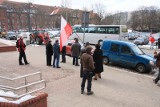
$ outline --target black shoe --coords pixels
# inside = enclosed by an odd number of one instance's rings
[[[21,65],[25,65],[22,63],[18,64]]]
[[[30,64],[28,63],[28,62],[24,64],[26,65]]]
[[[84,90],[81,90],[81,94],[84,94]]]
[[[62,68],[58,66],[57,68]]]
[[[95,92],[89,91],[91,92],[87,92],[87,95],[91,95]]]
[[[78,64],[76,65],[74,66],[81,66]]]
[[[55,68],[55,65],[53,65],[53,68]]]

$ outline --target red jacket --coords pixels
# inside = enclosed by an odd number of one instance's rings
[[[153,38],[152,35],[149,39],[150,42],[153,43],[155,42],[154,36]]]
[[[26,47],[25,42],[24,44],[23,39],[18,39],[17,42],[17,47],[19,52],[25,51]]]

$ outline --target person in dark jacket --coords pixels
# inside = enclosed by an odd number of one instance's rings
[[[24,63],[22,63],[22,58],[23,58],[26,65],[29,64],[26,58],[25,49],[26,51],[26,46],[24,42],[23,41],[23,37],[21,35],[20,38],[17,40],[16,45],[18,49],[19,53],[19,65],[24,65]]]
[[[156,78],[155,80],[154,78],[155,85],[160,79],[160,51],[157,55],[156,51],[154,54],[154,58],[156,58],[156,66],[159,68],[158,75]]]
[[[160,36],[158,39],[157,46],[158,44],[158,49],[160,49]]]
[[[100,45],[98,44],[96,44],[95,47],[96,48],[93,54],[93,58],[95,63],[94,66],[95,64],[95,71],[94,69],[95,76],[94,80],[97,80],[97,77],[101,78],[101,72],[103,72],[103,54],[101,48],[100,50]]]
[[[79,54],[80,56],[81,46],[78,41],[78,38],[75,38],[75,42],[71,47],[71,52],[73,59],[73,65],[78,66],[79,66],[78,62]]]
[[[50,39],[46,46],[46,56],[47,62],[47,66],[51,66],[51,62],[53,53],[53,49],[52,46],[51,41]]]
[[[92,77],[93,71],[95,68],[93,58],[91,54],[92,54],[91,50],[92,52],[92,47],[90,46],[89,45],[86,49],[86,53],[83,54],[81,58],[83,65],[83,76],[81,86],[81,94],[85,93],[84,92],[85,84],[86,80],[88,80],[87,89],[87,95],[90,95],[94,93],[91,91],[92,83]]]
[[[66,46],[63,46],[62,49],[62,61],[60,62],[65,63],[66,63]]]
[[[60,41],[56,40],[53,46],[54,59],[53,60],[53,67],[55,68],[56,67],[57,68],[61,68],[59,65],[60,53],[60,49],[59,42]],[[56,63],[56,64],[55,65],[55,63]]]

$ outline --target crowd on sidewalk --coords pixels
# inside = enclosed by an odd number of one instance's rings
[[[81,45],[79,43],[78,38],[74,38],[75,42],[72,44],[71,49],[71,55],[73,59],[72,64],[76,66],[80,66],[80,77],[82,78],[81,89],[81,93],[82,95],[85,91],[85,84],[87,80],[87,95],[92,95],[93,93],[92,88],[91,90],[92,84],[92,77],[94,80],[98,80],[98,78],[101,78],[101,74],[103,71],[103,54],[101,49],[100,48],[100,44],[96,44],[94,49],[90,46],[89,42],[87,42],[85,43],[85,47],[81,49]],[[47,66],[51,66],[54,68],[61,68],[60,65],[60,55],[62,55],[62,63],[66,63],[67,62],[66,57],[66,46],[63,46],[62,49],[60,49],[59,40],[56,40],[54,44],[52,46],[52,42],[50,39],[46,45],[46,64]],[[25,62],[25,65],[29,64],[29,62],[27,60],[25,52],[26,46],[24,42],[23,41],[23,37],[19,37],[21,38],[17,40],[16,45],[18,49],[19,53],[19,65],[24,65]],[[159,73],[156,79],[154,79],[154,82],[157,83],[160,79],[160,53],[155,52],[154,55],[155,60],[156,58],[156,62],[155,64],[159,69]],[[24,63],[22,62],[22,58],[24,59]],[[52,62],[52,58],[53,56],[53,60]],[[80,60],[79,62],[79,58],[80,56]]]

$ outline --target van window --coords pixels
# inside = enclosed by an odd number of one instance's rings
[[[120,51],[119,50],[120,45],[118,44],[113,44],[115,43],[111,44],[111,51],[116,52]]]
[[[131,54],[131,51],[129,47],[127,46],[122,46],[121,51],[122,54]]]

